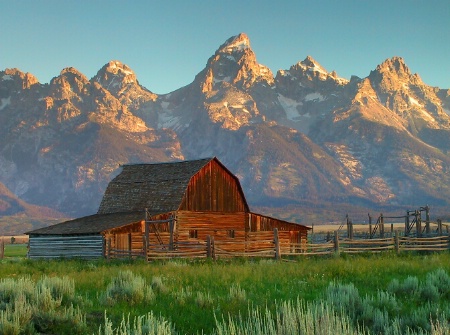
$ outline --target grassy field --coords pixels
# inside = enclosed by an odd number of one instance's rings
[[[391,253],[333,257],[301,258],[295,261],[249,260],[236,259],[227,261],[174,261],[151,263],[140,261],[89,261],[73,260],[35,261],[20,259],[24,249],[9,249],[8,254],[18,256],[0,262],[0,312],[0,333],[6,334],[122,334],[298,334],[301,322],[318,325],[317,319],[326,320],[321,326],[344,327],[343,334],[405,334],[408,328],[412,334],[444,334],[448,329],[445,322],[450,318],[450,253],[397,255]],[[21,325],[13,324],[15,310],[27,316]],[[327,334],[326,329],[321,332],[315,330],[303,334]],[[281,314],[286,318],[279,320]]]

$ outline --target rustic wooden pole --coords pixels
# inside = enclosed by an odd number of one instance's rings
[[[339,254],[339,237],[337,229],[335,232],[334,230],[334,246],[335,252],[338,256]]]
[[[395,244],[395,250],[398,255],[400,253],[399,238],[399,231],[397,230],[396,229],[394,238]]]
[[[209,235],[208,234],[206,239],[207,253],[207,258],[212,258],[212,253],[211,236]]]
[[[174,250],[174,224],[175,222],[173,217],[169,223],[170,237],[169,246],[169,250]]]
[[[379,223],[380,229],[380,238],[384,238],[384,218],[382,213],[380,213],[380,225]]]
[[[421,219],[420,215],[420,211],[416,210],[415,212],[416,222],[416,235],[417,237],[421,237],[422,232]]]
[[[108,238],[107,243],[107,253],[106,251],[107,255],[107,259],[110,259],[111,255],[111,238]]]
[[[150,242],[149,235],[149,225],[147,217],[147,210],[144,212],[146,213],[146,217],[144,230],[145,238],[145,255],[147,255],[149,247]]]
[[[346,214],[346,219],[347,233],[347,237],[350,238],[350,223],[348,214]]]
[[[442,221],[441,219],[437,219],[438,231],[438,235],[441,236],[442,236]]]
[[[394,236],[394,225],[392,222],[391,227],[391,237]]]
[[[273,232],[274,234],[275,253],[275,258],[276,260],[280,260],[281,258],[281,252],[278,233],[278,228],[274,228]]]
[[[409,211],[406,211],[405,222],[405,236],[408,236],[409,234]]]
[[[427,205],[425,206],[426,218],[426,234],[429,235],[430,235],[431,232],[430,223],[429,206]]]
[[[216,260],[215,245],[215,241],[214,236],[212,236],[210,237],[211,241],[211,256],[213,260]]]
[[[371,213],[368,213],[369,223],[369,238],[372,238],[372,218],[370,214]]]
[[[130,233],[128,233],[128,250],[129,258],[132,258],[132,234]]]
[[[0,242],[0,259],[3,259],[4,257],[4,249],[5,243],[4,245],[4,240],[2,237],[2,240]]]
[[[146,255],[146,250],[145,248],[146,244],[146,240],[145,235],[146,234],[142,235],[142,256],[145,257]]]

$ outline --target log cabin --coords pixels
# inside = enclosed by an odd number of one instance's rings
[[[230,242],[252,238],[250,233],[265,231],[272,232],[276,227],[285,243],[299,244],[306,243],[308,227],[252,212],[249,208],[238,178],[227,169],[215,156],[214,158],[155,164],[131,164],[122,166],[122,171],[108,185],[96,214],[63,222],[55,225],[28,232],[29,238],[29,258],[51,258],[68,257],[97,258],[110,256],[112,250],[119,254],[147,256],[148,251],[166,249],[182,251],[184,246],[203,243],[211,236],[217,240]]]

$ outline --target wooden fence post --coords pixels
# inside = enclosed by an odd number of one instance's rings
[[[2,240],[0,242],[0,259],[3,259],[4,257],[4,249],[5,243],[4,245],[4,240],[2,237]]]
[[[216,260],[215,245],[215,241],[214,236],[209,237],[211,238],[211,256],[213,260]]]
[[[438,231],[438,235],[441,236],[442,236],[442,221],[441,219],[437,219]]]
[[[380,225],[379,223],[380,231],[380,238],[384,238],[384,217],[382,213],[380,215]]]
[[[395,232],[394,242],[395,240],[395,250],[398,255],[400,253],[399,236],[399,232],[397,229]]]
[[[275,258],[276,260],[280,260],[281,258],[281,251],[280,246],[278,233],[278,229],[276,228],[275,227],[273,231],[274,235],[275,253]]]
[[[128,248],[129,258],[132,258],[132,234],[130,233],[128,233]]]
[[[339,254],[339,237],[337,229],[335,232],[334,230],[334,246],[335,252],[338,256]]]
[[[111,256],[111,238],[108,238],[107,243],[106,249],[106,253],[107,257],[105,257],[109,260]]]
[[[174,236],[175,220],[173,217],[172,219],[169,223],[170,240],[169,241],[169,250],[174,250]]]
[[[409,234],[409,211],[406,211],[405,222],[405,236],[408,236]]]
[[[207,251],[207,258],[212,258],[212,249],[211,236],[209,235],[208,234],[206,239]]]
[[[420,212],[417,210],[415,211],[416,227],[416,237],[421,237],[422,233],[422,229]]]
[[[143,257],[146,257],[146,239],[145,235],[146,234],[142,235],[142,253]]]

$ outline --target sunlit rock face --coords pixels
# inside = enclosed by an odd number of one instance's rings
[[[158,95],[139,84],[138,76],[131,68],[117,60],[107,62],[91,80],[74,68],[66,68],[47,84],[42,84],[32,75],[16,69],[0,71],[0,181],[19,199],[52,208],[71,216],[95,213],[107,183],[120,171],[120,164],[144,162],[148,163],[216,156],[240,179],[250,205],[273,206],[308,206],[325,203],[369,206],[448,205],[450,197],[450,90],[427,86],[417,74],[412,74],[402,57],[394,57],[377,66],[367,77],[343,79],[334,71],[328,71],[316,60],[309,56],[284,70],[277,70],[275,77],[270,69],[258,62],[247,35],[242,33],[226,40],[212,55],[190,84],[169,93]]]

